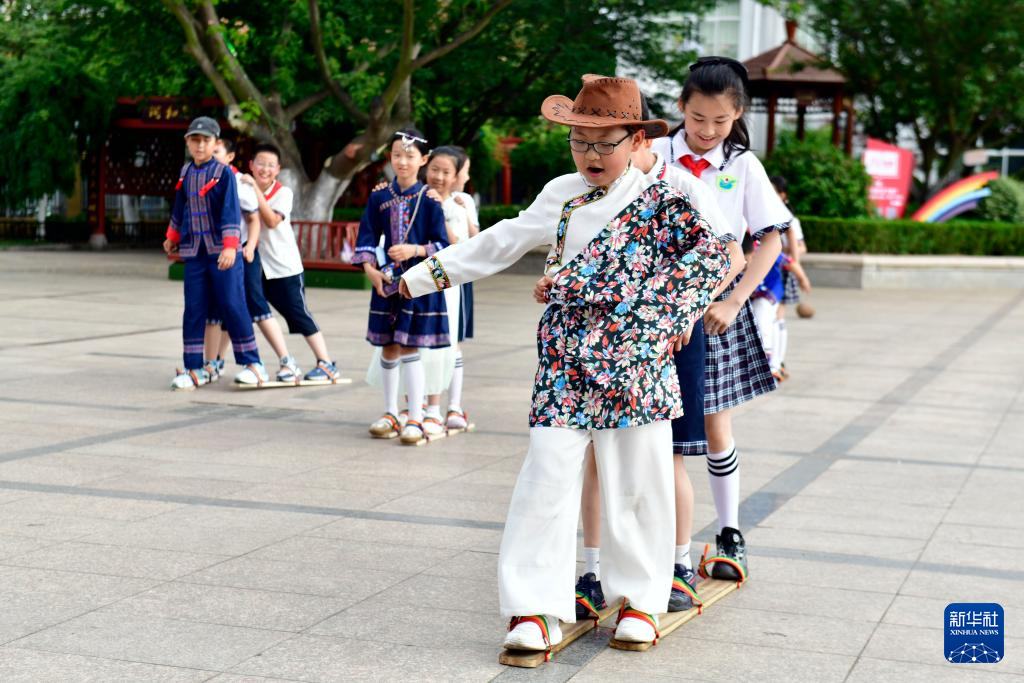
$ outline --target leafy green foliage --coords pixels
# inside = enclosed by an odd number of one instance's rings
[[[867,195],[871,180],[860,161],[849,157],[831,144],[829,130],[808,132],[804,142],[800,142],[792,132],[784,132],[780,137],[778,146],[765,163],[768,175],[782,175],[788,183],[789,202],[795,214],[831,217],[854,217],[868,215],[870,206]]]
[[[546,183],[556,177],[571,172],[575,169],[566,140],[568,129],[536,118],[533,125],[522,132],[523,141],[511,151],[511,162],[515,179],[523,188],[523,195],[531,199],[538,194]]]
[[[801,217],[801,223],[805,233],[808,247],[812,252],[892,254],[1004,256],[1024,256],[1024,224],[957,220],[945,223],[925,223],[907,220],[891,220],[876,218],[852,219]]]
[[[987,184],[987,188],[991,191],[991,195],[982,200],[979,208],[982,216],[989,220],[1005,222],[1024,223],[1024,182],[1013,178],[999,178]]]
[[[806,19],[827,48],[822,53],[834,56],[834,63],[846,76],[851,90],[862,97],[857,113],[868,134],[892,142],[901,123],[912,128],[920,150],[925,179],[934,171],[941,183],[959,169],[963,152],[980,143],[990,147],[998,146],[1024,128],[1024,3],[989,0],[929,0],[816,0]],[[918,188],[918,197],[926,196],[928,187],[922,182]]]

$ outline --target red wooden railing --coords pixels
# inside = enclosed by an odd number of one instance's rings
[[[291,221],[296,240],[306,268],[318,269],[362,271],[361,266],[352,266],[351,261],[354,251],[359,226],[359,222],[337,222],[297,221]]]
[[[303,262],[304,267],[308,269],[338,270],[362,272],[362,267],[350,264],[354,253],[359,223],[336,221],[325,222],[296,220],[291,223]],[[174,253],[169,260],[180,261],[181,257]]]

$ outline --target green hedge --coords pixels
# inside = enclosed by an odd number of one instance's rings
[[[805,233],[808,249],[812,252],[890,254],[1024,256],[1024,224],[958,220],[945,223],[925,223],[907,220],[861,219],[849,219],[801,217],[801,224]]]

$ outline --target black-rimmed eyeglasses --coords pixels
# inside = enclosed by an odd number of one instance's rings
[[[583,154],[586,154],[592,147],[597,154],[604,156],[612,154],[620,144],[631,137],[633,133],[627,133],[625,137],[614,143],[605,141],[597,142],[589,142],[582,140],[566,137],[572,151]]]

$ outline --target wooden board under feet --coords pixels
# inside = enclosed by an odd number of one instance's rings
[[[544,663],[546,659],[545,651],[517,650],[504,649],[499,656],[499,663],[504,665],[527,668],[535,668]],[[579,620],[572,624],[560,623],[563,636],[562,641],[550,649],[550,655],[553,656],[595,628],[596,622],[592,619]],[[617,607],[608,607],[599,613],[601,622],[617,613]]]
[[[311,387],[310,386],[325,386],[348,385],[354,381],[350,378],[341,377],[333,381],[323,381],[301,380],[297,382],[267,381],[260,384],[251,384],[233,383],[235,387],[241,389],[259,389],[282,388]]]
[[[708,579],[698,584],[697,588],[699,595],[703,602],[703,610],[707,609],[712,605],[737,589],[737,582],[712,579]],[[699,609],[695,607],[686,611],[661,614],[658,618],[660,637],[661,639],[699,615]],[[647,651],[653,644],[649,642],[640,643],[617,640],[613,638],[609,644],[615,649],[631,651]]]

